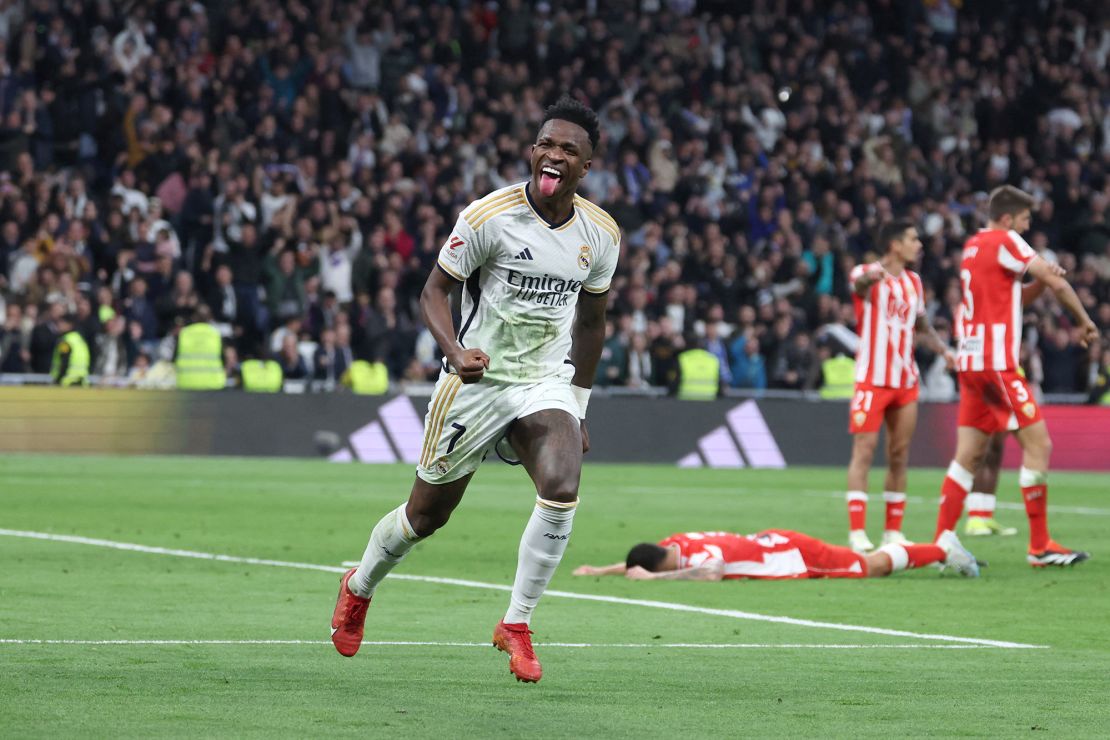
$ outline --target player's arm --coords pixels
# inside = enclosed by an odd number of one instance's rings
[[[1099,334],[1097,327],[1090,318],[1073,288],[1061,275],[1062,270],[1041,258],[1035,256],[1028,264],[1027,272],[1036,280],[1042,282],[1055,296],[1076,321],[1081,331],[1080,343],[1084,348],[1097,339]]]
[[[575,318],[572,330],[572,345],[570,357],[575,369],[571,385],[579,404],[583,443],[583,453],[589,450],[589,439],[584,422],[586,407],[605,339],[605,319],[608,300],[608,292],[597,294],[582,289],[579,296]]]
[[[467,349],[462,347],[455,338],[454,327],[450,307],[450,294],[460,282],[437,265],[430,274],[420,296],[421,316],[453,371],[458,374],[464,383],[473,383],[479,381],[489,365],[489,357],[479,349]]]
[[[884,271],[880,268],[876,267],[872,267],[864,271],[853,280],[852,285],[852,289],[856,294],[862,298],[866,298],[868,292],[873,285],[882,280],[884,276]]]
[[[627,568],[625,562],[620,562],[609,565],[601,566],[582,565],[575,569],[572,574],[576,576],[593,576],[616,575],[625,575]]]
[[[1046,288],[1045,284],[1038,280],[1024,284],[1022,288],[1022,306],[1028,306],[1043,294]]]
[[[582,290],[579,297],[572,332],[571,360],[575,368],[572,384],[580,388],[592,388],[605,337],[605,319],[609,293],[597,294]]]
[[[1043,294],[1046,288],[1045,283],[1039,280],[1035,280],[1031,282],[1024,284],[1022,288],[1022,306],[1028,306]],[[1063,277],[1067,274],[1065,269],[1055,262],[1046,262],[1052,271],[1059,276]]]
[[[718,560],[714,560],[695,567],[661,572],[651,572],[639,566],[635,566],[627,570],[626,577],[633,580],[685,580],[708,581],[720,581],[723,577],[724,563]]]
[[[923,341],[933,352],[944,357],[946,365],[950,369],[955,369],[956,365],[956,355],[940,338],[933,327],[929,322],[925,315],[919,314],[916,319],[915,328],[919,337],[921,337]]]

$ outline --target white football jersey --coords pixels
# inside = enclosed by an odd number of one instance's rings
[[[464,282],[458,340],[463,347],[481,349],[491,357],[484,377],[497,382],[530,383],[557,376],[572,377],[574,369],[569,357],[572,341],[572,330],[579,290],[601,295],[608,291],[619,257],[620,233],[615,221],[602,209],[576,194],[572,215],[560,225],[547,222],[532,202],[523,182],[496,191],[464,208],[438,258],[438,266],[451,277]]]

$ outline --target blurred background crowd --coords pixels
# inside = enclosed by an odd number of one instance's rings
[[[959,296],[958,255],[964,239],[983,224],[985,194],[1008,182],[1038,198],[1028,242],[1065,267],[1094,320],[1110,340],[1110,115],[1110,19],[1098,3],[1075,0],[754,0],[744,3],[673,0],[452,1],[286,0],[123,2],[108,0],[0,0],[0,372],[48,372],[62,317],[72,314],[91,351],[93,373],[123,379],[173,355],[174,336],[203,303],[224,335],[228,375],[247,357],[273,357],[287,378],[335,379],[356,359],[381,360],[395,379],[427,380],[438,371],[437,351],[416,310],[419,291],[460,209],[493,189],[527,178],[528,150],[545,106],[567,91],[600,113],[603,140],[581,189],[621,224],[623,246],[598,384],[617,386],[674,385],[677,352],[698,345],[721,358],[721,383],[736,388],[810,389],[820,382],[822,359],[851,346],[854,319],[846,276],[854,264],[874,257],[876,227],[897,215],[913,218],[925,243],[921,265],[930,318],[947,339]],[[1077,347],[1069,320],[1049,294],[1026,309],[1026,372],[1049,393],[1085,393],[1094,386],[1110,355]],[[927,391],[942,395],[953,386],[935,356],[918,353]]]

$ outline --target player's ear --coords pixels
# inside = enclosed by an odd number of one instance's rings
[[[584,178],[588,173],[592,165],[592,159],[588,159],[583,162],[581,175],[580,177]]]

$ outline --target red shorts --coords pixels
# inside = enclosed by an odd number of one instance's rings
[[[867,383],[857,383],[855,392],[851,402],[849,418],[849,432],[853,434],[879,431],[888,409],[896,409],[917,401],[919,396],[919,385],[908,388],[890,388],[873,386]]]
[[[798,532],[787,530],[766,530],[765,532],[779,535],[789,540],[789,545],[797,549],[800,553],[806,569],[805,575],[800,574],[796,577],[811,578],[867,578],[868,572],[866,557],[857,553],[846,547],[834,545]]]
[[[960,397],[957,425],[976,428],[988,434],[1024,428],[1043,420],[1042,413],[1025,378],[1015,370],[1000,371],[967,371],[958,373]]]

